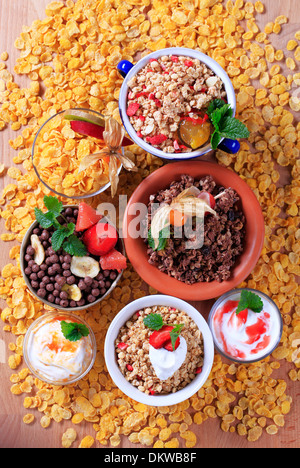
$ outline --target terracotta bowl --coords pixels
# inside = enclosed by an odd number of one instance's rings
[[[141,183],[134,192],[129,201],[124,215],[123,226],[123,233],[126,252],[130,261],[138,274],[149,285],[164,294],[171,295],[187,301],[201,301],[216,298],[236,287],[247,278],[254,268],[260,256],[264,241],[265,231],[263,214],[257,198],[247,184],[235,173],[219,164],[203,161],[191,161],[187,162],[170,163],[156,170]],[[198,179],[210,174],[217,184],[227,188],[232,187],[240,196],[239,207],[243,212],[246,219],[244,249],[241,255],[237,258],[236,263],[232,269],[230,279],[221,283],[216,281],[208,282],[200,282],[192,285],[188,285],[162,272],[155,266],[148,263],[147,246],[142,237],[134,238],[130,236],[130,224],[136,217],[135,210],[131,207],[136,203],[148,204],[150,195],[154,194],[170,185],[173,180],[180,180],[181,174],[187,174]]]

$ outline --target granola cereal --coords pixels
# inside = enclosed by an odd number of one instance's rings
[[[201,371],[203,364],[204,351],[202,335],[195,322],[183,311],[171,307],[163,306],[153,306],[137,311],[130,320],[127,321],[121,329],[115,343],[116,352],[118,365],[126,380],[143,392],[150,395],[174,393],[188,385]],[[157,376],[150,358],[150,345],[149,340],[153,331],[146,327],[143,319],[150,314],[158,314],[162,316],[164,323],[172,324],[177,323],[184,324],[180,336],[183,337],[187,344],[187,349],[185,358],[183,363],[178,370],[175,371],[173,375],[165,380],[160,380]]]
[[[180,180],[172,182],[170,186],[150,196],[148,207],[148,226],[152,227],[156,206],[170,205],[175,198],[190,187],[195,188],[203,194],[213,196],[214,209],[217,216],[210,215],[205,217],[204,228],[201,222],[192,226],[193,230],[200,239],[203,234],[203,246],[199,248],[187,248],[187,239],[185,233],[178,235],[177,226],[179,221],[171,220],[170,233],[163,249],[155,249],[149,241],[149,234],[147,240],[147,251],[149,258],[149,263],[156,266],[161,271],[178,280],[187,284],[194,284],[198,282],[210,282],[215,280],[221,282],[229,279],[237,259],[243,251],[245,235],[245,216],[239,208],[237,203],[239,199],[238,194],[231,188],[225,188],[217,185],[212,176],[208,175],[197,181],[189,175],[182,174]]]
[[[151,145],[167,153],[184,152],[191,151],[184,145],[180,145],[178,134],[179,125],[183,117],[195,119],[199,118],[199,113],[204,113],[211,101],[217,98],[225,98],[226,94],[222,80],[209,68],[198,60],[189,57],[173,56],[163,56],[157,59],[151,59],[128,83],[129,88],[127,114],[132,125],[138,136]]]

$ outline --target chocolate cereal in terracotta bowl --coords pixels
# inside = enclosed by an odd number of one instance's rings
[[[201,52],[183,48],[170,48],[154,52],[141,59],[134,65],[125,60],[119,63],[118,69],[124,79],[119,98],[119,107],[122,120],[125,129],[133,141],[146,151],[163,159],[176,160],[196,158],[218,148],[229,153],[237,153],[241,145],[236,139],[249,137],[249,132],[245,125],[234,117],[236,106],[235,93],[229,77],[220,65],[211,58]]]
[[[22,245],[20,258],[22,274],[29,290],[34,296],[45,304],[56,309],[73,311],[85,309],[98,303],[112,291],[120,279],[123,271],[126,267],[126,260],[124,253],[123,243],[116,229],[109,220],[101,215],[89,205],[83,201],[76,205],[64,205],[54,196],[44,196],[44,203],[47,210],[35,209],[36,220],[25,235]]]

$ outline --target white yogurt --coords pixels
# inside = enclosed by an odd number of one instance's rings
[[[187,352],[187,344],[185,339],[180,335],[180,344],[177,349],[173,351],[169,351],[164,348],[157,349],[150,345],[149,348],[149,355],[150,361],[158,378],[163,381],[171,377],[181,366],[185,360]]]
[[[92,343],[90,336],[84,337],[77,341],[73,342],[66,339],[61,330],[61,319],[71,323],[71,320],[65,317],[60,318],[55,316],[46,318],[37,324],[30,334],[26,347],[27,357],[32,367],[41,378],[55,382],[72,380],[77,377],[83,374],[91,362],[93,354]]]
[[[260,313],[256,313],[249,309],[246,316],[242,313],[237,315],[236,312],[237,305],[240,298],[240,293],[234,294],[226,298],[218,304],[211,319],[211,327],[216,344],[223,353],[237,360],[246,361],[258,360],[270,354],[277,345],[280,340],[282,328],[282,323],[279,312],[271,300],[266,298],[257,291],[263,302],[263,309]]]

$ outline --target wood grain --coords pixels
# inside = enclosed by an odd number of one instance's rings
[[[0,393],[0,448],[21,448],[26,447],[47,448],[61,447],[61,435],[66,428],[71,426],[70,422],[51,424],[50,428],[46,430],[41,429],[38,416],[34,424],[27,426],[22,422],[23,416],[28,412],[22,407],[23,396],[18,397],[11,395],[9,378],[12,373],[6,363],[8,355],[7,346],[13,337],[0,331],[0,370],[1,374]],[[249,447],[284,448],[297,448],[300,444],[300,398],[299,385],[288,382],[287,393],[293,397],[293,410],[286,418],[285,428],[280,430],[276,436],[270,436],[264,435],[257,443],[253,444],[234,433],[226,433],[220,430],[220,419],[210,419],[200,426],[192,426],[198,437],[198,448],[245,448]],[[9,53],[8,68],[11,72],[19,52],[13,46],[16,37],[20,34],[23,25],[29,25],[36,19],[43,19],[47,0],[0,0],[0,53],[5,50]],[[267,10],[264,15],[259,16],[258,24],[262,28],[268,21],[272,21],[280,14],[284,14],[290,18],[289,23],[285,25],[280,36],[272,35],[272,41],[275,47],[284,48],[287,41],[299,29],[300,17],[299,0],[263,0]],[[0,160],[8,167],[12,166],[13,151],[7,141],[17,135],[12,130],[8,129],[0,133]],[[0,269],[9,261],[8,254],[11,244],[0,244]],[[94,430],[90,424],[86,423],[77,427],[78,435],[78,440],[88,434],[94,435]],[[212,301],[194,304],[206,318]],[[288,364],[283,364],[281,369],[276,372],[276,378],[287,378]],[[0,191],[10,180],[3,176],[0,180]],[[131,445],[125,437],[122,443],[122,447],[138,447],[135,445]],[[16,81],[22,86],[26,85],[26,80],[17,76]],[[0,232],[4,232],[3,222],[1,221]],[[214,159],[211,155],[205,159]]]

